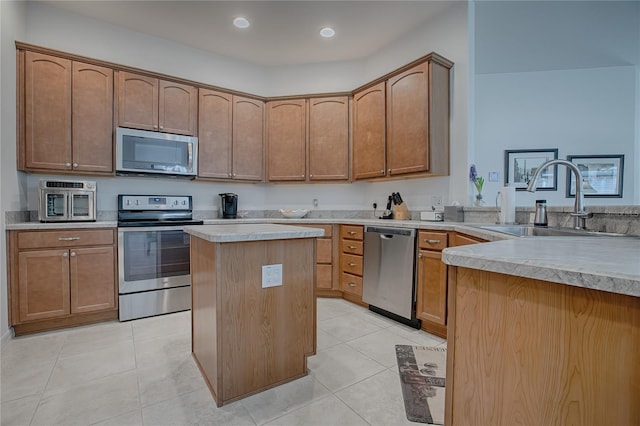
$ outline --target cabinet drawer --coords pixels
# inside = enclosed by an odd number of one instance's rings
[[[341,270],[348,273],[357,275],[362,276],[363,272],[363,257],[359,255],[342,254],[342,259]]]
[[[317,239],[316,258],[316,262],[322,264],[332,264],[332,239],[319,238]]]
[[[19,232],[18,237],[18,249],[34,249],[52,247],[72,247],[102,245],[114,245],[114,231],[110,229],[82,230],[71,230],[49,231],[37,231]]]
[[[342,272],[340,276],[340,287],[342,291],[346,292],[362,297],[362,277]]]
[[[420,249],[441,250],[447,247],[448,241],[448,235],[446,232],[426,231],[419,231],[419,240],[418,245]]]
[[[362,241],[364,238],[364,227],[357,225],[341,225],[340,230],[340,237],[345,239],[349,239]]]
[[[361,241],[349,240],[345,239],[341,239],[340,248],[341,252],[362,255],[363,253],[363,247],[364,243]]]

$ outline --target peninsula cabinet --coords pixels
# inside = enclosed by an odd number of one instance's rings
[[[273,101],[267,102],[267,175],[269,181],[306,181],[306,99],[293,99],[291,100]]]
[[[198,91],[194,86],[167,81],[147,76],[118,70],[118,126],[192,136],[196,134]]]
[[[67,229],[52,231],[9,231],[9,300],[10,320],[16,335],[38,331],[113,319],[117,319],[116,252],[115,229]]]
[[[199,153],[198,177],[202,178],[243,180],[248,181],[263,181],[264,121],[264,102],[258,100],[200,88],[199,93],[198,119]]]
[[[416,315],[422,321],[421,329],[446,339],[447,302],[447,286],[448,282],[447,265],[442,262],[442,250],[448,246],[448,233],[444,231],[425,231],[421,230],[418,235]]]
[[[19,137],[18,170],[60,173],[113,174],[113,70],[108,68],[34,52],[18,50],[18,133]]]
[[[349,180],[349,103],[347,95],[340,97],[316,98],[308,99],[309,119],[309,135],[308,168],[310,181],[324,181]]]
[[[441,175],[449,175],[449,73],[452,63],[434,54],[430,54],[425,58],[398,71],[387,76],[385,80],[359,90],[354,95],[354,132],[353,147],[354,157],[353,180],[412,175],[420,176]],[[380,119],[385,102],[384,126],[374,122]],[[383,86],[386,91],[383,97]]]
[[[353,94],[353,145],[352,176],[353,180],[384,177],[386,173],[386,165],[385,161],[386,153],[386,86],[385,81]]]

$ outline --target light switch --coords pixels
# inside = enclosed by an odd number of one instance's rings
[[[489,171],[489,181],[492,182],[497,182],[499,179],[499,172],[495,171],[491,171],[490,173]]]
[[[277,286],[282,286],[282,264],[273,264],[271,265],[262,265],[262,288],[265,288]]]

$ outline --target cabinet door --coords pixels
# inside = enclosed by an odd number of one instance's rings
[[[69,315],[70,311],[69,282],[69,262],[67,250],[39,250],[20,252],[18,256],[19,321],[23,322]]]
[[[233,178],[242,180],[259,181],[263,180],[264,175],[263,171],[264,165],[264,102],[258,100],[236,96],[233,96],[233,146],[232,161],[233,165],[232,170]]]
[[[47,55],[25,51],[25,105],[25,168],[55,170],[71,170],[71,61]]]
[[[232,114],[233,108],[232,95],[207,89],[199,89],[198,151],[198,176],[213,178],[223,178],[227,179],[232,177],[231,165],[232,145]]]
[[[348,180],[349,176],[349,120],[348,97],[320,98],[309,99],[309,179],[314,181],[321,180]]]
[[[388,80],[387,85],[387,140],[388,162],[388,175],[395,175],[429,171],[429,125],[428,63],[423,63]]]
[[[298,181],[305,180],[306,174],[306,167],[305,163],[306,157],[306,102],[303,98],[298,100],[277,101],[267,102],[268,177],[269,181]]]
[[[108,68],[73,61],[72,70],[72,101],[73,111],[72,148],[73,170],[100,173],[113,173],[113,70]]]
[[[316,289],[332,289],[333,281],[333,268],[331,264],[316,264]]]
[[[158,111],[159,115],[158,122],[160,131],[174,134],[195,135],[196,131],[198,104],[198,89],[192,86],[160,80],[159,83],[159,104]]]
[[[116,308],[115,249],[112,245],[108,247],[84,248],[70,249],[70,301],[72,314],[90,312]]]
[[[416,315],[420,319],[433,322],[442,325],[446,325],[447,289],[447,266],[441,260],[441,253],[433,251],[420,250],[418,257],[418,274]]]
[[[354,180],[379,177],[385,177],[386,159],[385,148],[386,144],[385,99],[385,83],[383,82],[353,95],[353,156],[352,175]]]
[[[119,71],[118,76],[118,120],[119,126],[147,130],[158,131],[158,80],[153,78],[127,72]]]

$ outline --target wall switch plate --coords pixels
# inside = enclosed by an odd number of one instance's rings
[[[497,182],[499,179],[499,172],[495,171],[491,171],[490,173],[489,171],[489,179],[487,179],[491,182]]]
[[[282,286],[282,264],[273,264],[271,265],[262,265],[262,288],[265,288],[277,286]]]

